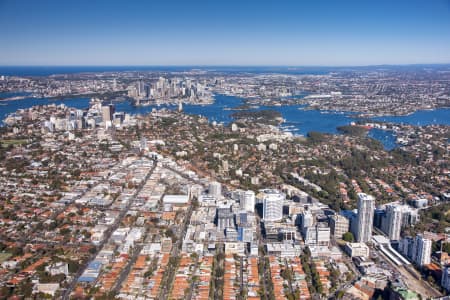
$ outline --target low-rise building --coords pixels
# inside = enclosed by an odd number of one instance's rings
[[[346,243],[344,249],[347,254],[351,257],[369,257],[369,247],[364,243]]]

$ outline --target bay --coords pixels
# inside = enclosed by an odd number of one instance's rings
[[[308,132],[315,131],[325,133],[338,134],[337,127],[350,124],[353,121],[357,120],[352,113],[347,113],[331,111],[307,110],[303,105],[290,105],[286,106],[261,106],[250,110],[256,110],[271,109],[280,112],[285,121],[281,126],[283,130],[291,132],[297,135],[302,135],[306,136]],[[214,103],[209,105],[197,105],[187,104],[183,105],[183,112],[190,114],[201,115],[208,118],[212,122],[228,124],[233,121],[231,114],[235,112],[235,108],[243,104],[243,99],[239,97],[223,95],[216,95]],[[30,97],[20,100],[0,101],[0,119],[3,120],[8,114],[13,113],[19,109],[28,108],[37,105],[41,105],[54,104],[58,105],[63,103],[68,106],[80,109],[85,109],[89,107],[90,98],[85,97],[61,99],[35,98]],[[438,109],[425,111],[418,111],[412,114],[405,116],[387,116],[372,118],[377,121],[417,125],[424,125],[435,124],[450,125],[450,108],[442,108]],[[134,115],[139,114],[143,115],[148,113],[155,109],[167,108],[173,110],[178,109],[178,104],[166,105],[134,106],[128,101],[116,102],[116,111],[122,111]],[[392,131],[377,129],[371,129],[368,135],[382,143],[387,151],[399,146],[396,143],[396,138]],[[6,97],[23,96],[23,93],[0,93],[0,97]]]

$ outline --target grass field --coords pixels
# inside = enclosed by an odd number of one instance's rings
[[[0,264],[9,259],[12,255],[13,254],[7,253],[0,253]]]
[[[28,141],[25,139],[10,139],[6,140],[0,140],[0,144],[4,147],[6,147],[10,145],[22,145],[27,143]]]

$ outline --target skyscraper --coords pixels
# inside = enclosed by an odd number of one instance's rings
[[[220,183],[218,182],[211,182],[209,185],[208,190],[210,195],[214,196],[217,200],[218,199],[222,196],[222,188]]]
[[[424,238],[422,234],[418,234],[415,239],[413,251],[413,259],[419,266],[423,266],[429,264],[430,264],[431,259],[431,255],[432,241],[429,239]]]
[[[239,196],[240,204],[240,208],[243,210],[250,212],[254,212],[255,210],[255,194],[253,191],[249,190],[247,191],[241,191]]]
[[[355,237],[357,242],[368,242],[371,240],[372,234],[373,220],[375,204],[375,199],[371,196],[364,193],[358,193],[358,207],[357,224],[356,228]]]
[[[400,238],[400,234],[402,223],[402,212],[403,214],[401,207],[396,205],[388,205],[386,208],[387,226],[388,228],[387,233],[389,237],[389,239],[394,240],[399,240]]]
[[[305,210],[305,211],[301,213],[301,228],[302,234],[305,234],[307,228],[312,227],[314,223],[314,218],[312,214],[309,210]]]
[[[108,104],[104,103],[101,107],[102,115],[102,121],[105,122],[112,121],[113,115],[115,111],[115,108],[113,104]]]
[[[217,227],[219,230],[223,230],[227,228],[235,227],[234,220],[234,215],[229,205],[222,205],[217,208],[216,219],[217,217]]]
[[[282,219],[283,211],[283,202],[285,198],[285,195],[276,190],[263,190],[264,195],[263,198],[263,217],[264,221],[278,221]]]

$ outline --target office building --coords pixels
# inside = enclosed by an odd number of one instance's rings
[[[217,223],[218,230],[222,231],[230,227],[235,227],[234,217],[234,213],[231,210],[231,206],[222,205],[224,206],[218,206],[216,215]]]
[[[238,235],[237,239],[238,241],[247,242],[249,243],[253,241],[253,236],[254,232],[253,227],[249,226],[242,226],[238,227]]]
[[[249,212],[254,212],[255,210],[255,194],[253,191],[249,190],[247,191],[240,191],[239,195],[240,207],[241,209],[246,211]]]
[[[331,232],[335,238],[337,238],[341,239],[343,235],[349,231],[350,222],[349,221],[346,217],[339,215],[334,215],[330,217],[330,226]]]
[[[369,257],[369,247],[364,243],[346,243],[344,250],[350,257]]]
[[[311,246],[328,246],[330,241],[330,228],[328,227],[326,223],[317,223],[316,225],[312,226],[306,228],[304,235],[304,240],[306,245]]]
[[[222,194],[222,188],[220,183],[218,182],[211,182],[209,185],[208,190],[210,195],[215,197],[217,199],[221,198]]]
[[[307,211],[303,211],[300,215],[300,228],[303,235],[307,228],[313,226],[314,222],[314,218],[312,214],[309,210],[305,210]]]
[[[105,123],[109,121],[109,122],[113,120],[113,116],[115,112],[115,108],[113,104],[103,104],[101,107],[102,117],[102,121]]]

